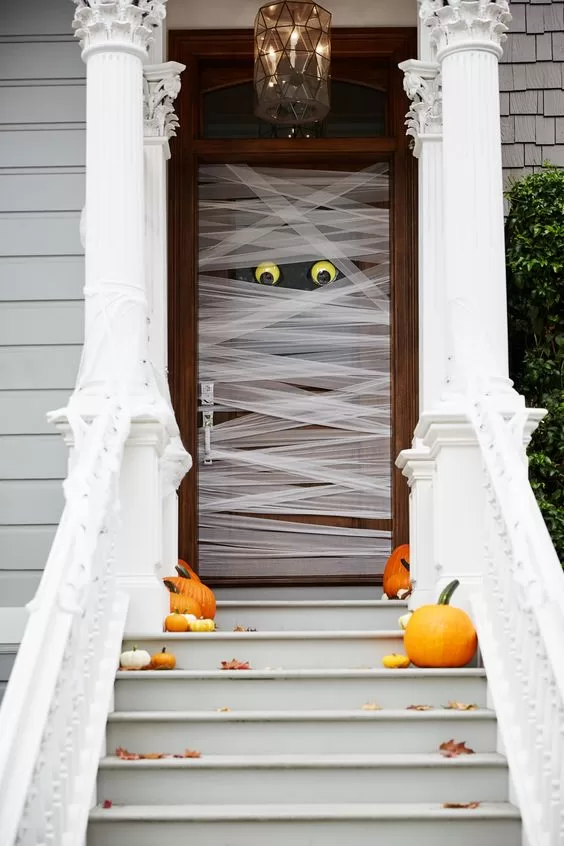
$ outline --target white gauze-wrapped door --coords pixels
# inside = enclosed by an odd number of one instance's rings
[[[356,171],[264,167],[235,164],[201,165],[199,173],[199,374],[201,409],[199,416],[199,570],[204,581],[220,578],[304,581],[349,579],[381,574],[391,547],[389,177],[386,163]]]

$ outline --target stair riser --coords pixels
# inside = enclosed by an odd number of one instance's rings
[[[337,607],[266,607],[258,608],[241,604],[239,608],[218,609],[216,621],[222,631],[232,631],[235,626],[253,627],[258,631],[277,631],[348,630],[357,631],[392,630],[399,629],[398,618],[408,610],[402,604],[399,609],[389,602],[376,608],[372,607],[343,608]]]
[[[486,846],[516,846],[521,843],[520,822],[512,820],[481,820],[477,810],[474,819],[453,821],[450,817],[443,821],[429,820],[358,821],[347,819],[340,821],[299,821],[188,822],[164,821],[155,823],[137,822],[97,822],[90,825],[86,846],[153,846],[164,842],[175,843],[213,843],[219,846],[253,846],[258,843],[267,846],[343,846],[366,846],[371,843],[386,846],[404,846],[411,843],[420,846],[473,846],[480,843]]]
[[[361,678],[331,679],[251,679],[241,672],[238,678],[175,679],[162,673],[158,678],[121,678],[116,682],[116,711],[193,710],[216,710],[222,707],[229,707],[233,710],[282,710],[299,708],[304,710],[355,709],[368,702],[375,701],[383,708],[404,708],[412,704],[429,704],[440,708],[452,700],[486,706],[486,683],[484,678],[441,677],[433,678],[427,677],[411,678],[397,671],[375,680]]]
[[[436,752],[440,744],[448,739],[465,740],[468,746],[478,752],[496,752],[496,720],[463,720],[450,719],[421,721],[413,719],[397,720],[355,720],[345,721],[329,720],[261,721],[203,720],[185,721],[172,719],[165,721],[109,721],[108,726],[108,749],[110,753],[119,745],[135,752],[181,753],[185,748],[196,748],[204,754],[321,754],[419,752]]]
[[[133,805],[181,805],[189,799],[191,804],[328,803],[378,803],[411,802],[433,802],[508,801],[508,776],[505,767],[450,766],[397,768],[389,767],[356,768],[352,767],[326,768],[192,768],[186,769],[145,767],[135,764],[127,768],[105,768],[98,775],[98,800],[109,798],[116,804]]]
[[[320,639],[312,638],[307,640],[275,638],[262,640],[249,637],[222,639],[213,633],[202,636],[180,638],[172,636],[154,639],[136,639],[137,646],[148,650],[152,654],[160,650],[166,642],[168,651],[175,653],[178,668],[208,670],[221,668],[221,662],[233,659],[248,661],[253,669],[277,668],[296,669],[304,668],[347,669],[381,667],[381,657],[391,652],[403,652],[403,636],[399,631],[397,636],[381,637],[371,637],[367,635],[343,639],[338,636]]]

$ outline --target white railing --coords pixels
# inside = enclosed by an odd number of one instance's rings
[[[29,618],[0,711],[0,843],[4,846],[83,846],[88,812],[91,802],[127,610],[127,598],[116,588],[115,553],[119,478],[124,447],[131,419],[118,401],[108,398],[108,408],[88,425],[79,419],[73,427],[76,447],[69,475],[64,484],[66,504],[36,596],[29,605]]]
[[[486,518],[486,569],[482,591],[473,597],[473,607],[489,687],[498,718],[500,735],[509,766],[528,846],[563,846],[564,836],[564,574],[528,479],[523,434],[526,409],[511,420],[504,419],[485,398],[473,405],[473,415],[483,460],[487,495]]]

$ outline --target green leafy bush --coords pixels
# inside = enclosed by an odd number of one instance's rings
[[[508,302],[511,375],[517,388],[525,397],[529,406],[548,409],[548,415],[534,434],[529,450],[531,483],[561,561],[564,561],[564,170],[546,166],[541,171],[516,181],[507,193],[510,208],[506,223],[506,257],[508,280]]]

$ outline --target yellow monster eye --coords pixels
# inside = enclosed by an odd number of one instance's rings
[[[259,284],[276,285],[280,278],[280,269],[276,264],[263,263],[256,268],[254,272],[255,279]]]
[[[335,266],[329,260],[323,260],[315,263],[310,271],[313,282],[318,285],[325,285],[332,282],[337,278],[338,272]]]

